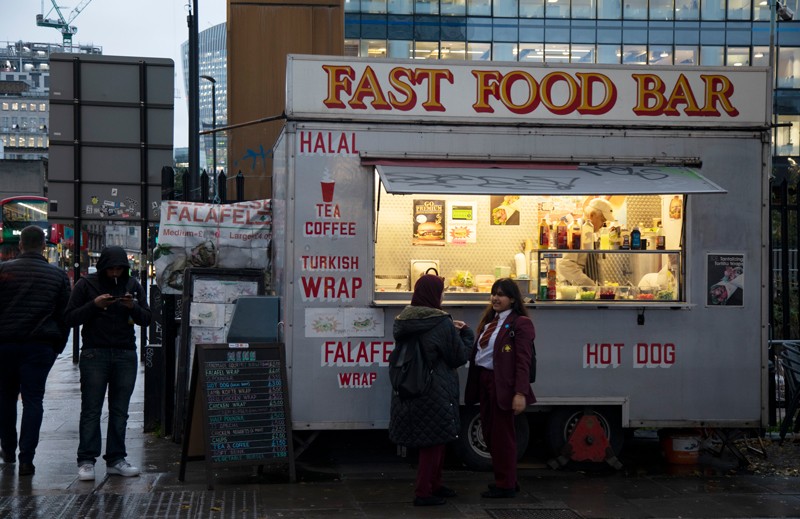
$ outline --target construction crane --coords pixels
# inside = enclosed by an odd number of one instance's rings
[[[42,0],[42,14],[37,14],[36,19],[37,26],[44,27],[50,27],[59,29],[62,34],[64,48],[72,47],[72,37],[77,31],[77,27],[71,24],[74,20],[92,0],[81,0],[79,4],[71,11],[68,18],[64,17],[56,0],[51,0],[52,7],[45,15],[44,10],[45,1]],[[57,15],[57,19],[47,18],[54,13]]]

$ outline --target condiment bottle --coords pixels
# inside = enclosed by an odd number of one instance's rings
[[[571,229],[570,244],[572,249],[577,250],[581,248],[581,229],[578,221],[575,220]]]
[[[555,300],[557,297],[557,292],[556,283],[557,279],[556,266],[556,258],[549,258],[549,264],[547,274],[547,300]]]
[[[663,231],[663,227],[659,221],[657,229],[656,236],[656,250],[665,250],[665,237]]]
[[[549,249],[549,244],[550,230],[545,218],[542,219],[539,225],[539,249]]]
[[[584,222],[581,228],[581,248],[585,250],[589,250],[594,249],[594,228],[592,223],[588,220]]]
[[[541,301],[547,299],[548,290],[547,285],[547,279],[548,267],[543,258],[541,258],[540,262],[539,285],[539,289],[538,296]]]
[[[609,231],[607,225],[604,223],[599,232],[599,249],[604,250],[610,250],[610,240]]]
[[[641,250],[641,234],[639,226],[635,226],[631,232],[630,247],[633,250]]]
[[[568,228],[566,220],[563,216],[558,223],[556,230],[556,245],[557,249],[568,249]]]
[[[630,239],[631,238],[630,233],[627,228],[623,226],[620,231],[620,235],[621,239],[620,244],[620,250],[628,250],[631,248]]]

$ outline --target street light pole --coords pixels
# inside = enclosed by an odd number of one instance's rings
[[[212,201],[216,203],[217,195],[217,145],[216,122],[216,97],[215,90],[216,80],[212,76],[206,75],[201,75],[200,77],[210,82],[212,91],[212,146],[213,182],[213,194]]]

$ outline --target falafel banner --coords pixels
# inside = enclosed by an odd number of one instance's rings
[[[156,272],[156,282],[163,294],[183,294],[184,269],[192,267],[217,268],[255,268],[269,270],[272,229],[271,200],[267,199],[227,204],[215,204],[175,201],[162,201],[158,243],[153,253]]]

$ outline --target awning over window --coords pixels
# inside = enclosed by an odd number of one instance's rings
[[[397,194],[460,194],[577,195],[608,194],[632,195],[655,194],[726,193],[724,189],[701,175],[698,169],[682,166],[666,166],[656,165],[638,166],[623,164],[575,165],[505,162],[499,163],[485,162],[428,161],[413,160],[375,160],[365,163],[374,165],[387,192]]]

